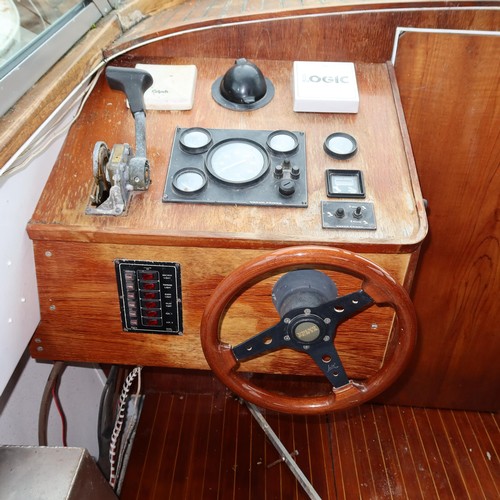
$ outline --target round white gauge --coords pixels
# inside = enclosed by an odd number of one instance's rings
[[[327,154],[337,159],[347,159],[352,157],[357,151],[357,143],[354,137],[348,134],[340,132],[336,132],[328,136],[324,143],[324,149]]]
[[[175,176],[173,180],[173,187],[178,191],[182,193],[188,194],[192,194],[197,192],[201,190],[205,185],[207,181],[205,174],[201,171],[195,168],[186,168],[179,171]]]
[[[243,184],[250,183],[257,180],[267,172],[269,165],[269,160],[266,152],[258,143],[244,139],[228,139],[217,144],[209,151],[206,162],[207,169],[214,177],[226,183],[233,184]]]
[[[279,130],[270,134],[267,140],[267,145],[271,151],[275,154],[293,154],[297,152],[298,148],[298,140],[296,136],[291,132],[283,130]]]
[[[195,127],[186,130],[182,133],[179,139],[179,143],[182,150],[188,153],[194,154],[198,154],[207,151],[212,142],[212,137],[208,130],[199,127]]]

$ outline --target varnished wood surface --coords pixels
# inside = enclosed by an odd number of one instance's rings
[[[148,112],[148,147],[153,181],[149,190],[134,196],[127,214],[121,218],[84,215],[93,182],[90,157],[96,141],[133,143],[133,122],[121,93],[111,91],[104,82],[97,87],[67,139],[28,229],[35,246],[42,321],[31,344],[31,354],[37,358],[195,368],[207,368],[199,338],[203,311],[216,285],[238,266],[269,249],[308,243],[345,247],[361,253],[385,269],[397,282],[407,285],[415,263],[413,257],[426,233],[426,222],[421,195],[388,65],[357,65],[362,110],[356,115],[293,113],[290,85],[291,66],[288,62],[264,61],[262,69],[275,85],[277,95],[269,105],[257,111],[238,113],[219,107],[210,96],[211,83],[233,64],[233,60],[172,60],[163,58],[152,62],[195,62],[199,70],[194,110],[183,112]],[[305,208],[254,207],[165,203],[161,201],[175,126],[242,129],[297,130],[306,132],[307,174],[309,205]],[[182,336],[150,335],[122,332],[114,263],[118,259],[178,262],[181,266],[184,327]],[[363,168],[368,201],[376,203],[377,231],[326,230],[321,228],[320,201],[326,199],[325,168]],[[350,376],[364,378],[380,368],[392,322],[392,309],[373,307],[341,327],[336,341]],[[244,292],[226,316],[221,335],[234,345],[278,322],[270,297],[274,278]],[[309,357],[289,351],[271,354],[245,363],[245,370],[288,373],[319,373]],[[353,159],[342,162],[328,157],[322,147],[324,139],[334,130],[346,131],[356,136],[360,150]],[[335,278],[340,289],[352,292],[360,283],[339,274]]]
[[[208,368],[200,345],[200,325],[203,312],[211,294],[220,281],[237,267],[264,253],[258,250],[172,247],[167,246],[87,244],[57,241],[53,242],[37,242],[35,248],[42,320],[31,343],[31,356],[43,359],[59,359],[89,362],[136,364],[185,368]],[[182,336],[141,334],[122,331],[114,264],[115,258],[176,262],[181,265],[182,298],[184,327]],[[336,344],[349,373],[361,378],[368,376],[378,369],[382,361],[392,321],[393,309],[386,307],[372,307],[339,326]],[[271,300],[272,287],[278,275],[244,292],[227,313],[223,324],[222,339],[234,345],[276,323],[279,319]],[[320,373],[309,357],[292,351],[286,350],[246,362],[245,370],[295,374],[300,365],[300,373]],[[403,282],[408,264],[409,255],[365,254],[367,258],[377,262],[399,281]],[[333,276],[342,295],[360,289],[360,280],[335,272]]]
[[[443,29],[496,30],[500,24],[500,12],[496,1],[466,2],[457,1],[452,3],[439,1],[386,1],[370,2],[327,0],[323,1],[273,0],[259,2],[251,1],[208,0],[183,2],[146,20],[121,37],[104,52],[109,59],[124,52],[145,56],[169,54],[173,56],[240,57],[263,59],[296,60],[341,60],[375,62],[384,62],[390,59],[396,28],[401,26],[428,27]]]
[[[500,229],[499,225],[500,161],[500,67],[498,60],[500,37],[419,33],[406,33],[401,37],[396,62],[396,71],[424,197],[429,201],[429,236],[421,252],[413,296],[419,319],[420,331],[417,355],[399,392],[398,401],[457,408],[500,409],[500,309],[498,303],[498,291],[500,287]]]
[[[172,112],[149,111],[147,115],[147,139],[152,181],[149,191],[134,195],[127,215],[122,217],[87,216],[85,210],[93,182],[91,157],[95,142],[104,140],[110,147],[115,143],[134,143],[134,125],[123,94],[110,90],[104,80],[100,82],[68,137],[28,228],[30,236],[34,239],[120,243],[183,245],[268,248],[305,243],[336,245],[363,252],[372,246],[378,252],[397,252],[416,249],[425,236],[427,227],[423,204],[403,125],[399,114],[388,67],[383,64],[374,65],[360,64],[356,66],[360,100],[359,114],[294,113],[291,83],[292,63],[284,61],[256,61],[264,73],[275,84],[275,98],[264,108],[250,112],[235,112],[221,107],[211,97],[211,84],[235,63],[232,59],[173,59],[153,57],[134,61],[161,64],[189,63],[197,65],[198,73],[195,101],[192,111]],[[162,196],[176,126],[253,130],[292,130],[306,132],[308,208],[256,207],[163,203]],[[321,224],[321,201],[326,200],[325,171],[329,168],[362,169],[367,195],[365,201],[374,203],[377,226],[375,231],[325,230]],[[334,131],[348,132],[357,139],[359,151],[352,159],[342,161],[331,158],[323,151],[323,141]]]
[[[323,500],[376,499],[446,500],[450,499],[491,500],[500,497],[500,423],[498,414],[426,409],[408,407],[365,405],[360,407],[323,416],[307,417],[285,415],[266,412],[265,416],[288,450],[299,452],[296,461]],[[212,394],[152,393],[147,396],[120,497],[123,500],[192,499],[303,499],[308,498],[284,463],[266,468],[279,457],[245,407],[223,390]]]

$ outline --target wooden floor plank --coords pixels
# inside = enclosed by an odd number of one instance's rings
[[[406,433],[419,480],[419,484],[422,492],[422,496],[426,499],[438,499],[439,497],[435,482],[434,477],[431,471],[427,451],[424,447],[417,423],[414,416],[414,410],[411,408],[400,408],[403,424],[405,427]]]
[[[454,443],[449,438],[446,430],[445,423],[441,417],[438,410],[434,411],[426,410],[429,422],[433,433],[436,438],[436,443],[446,471],[450,487],[454,498],[461,499],[465,499],[470,498],[462,472],[456,459],[455,449],[453,449]]]
[[[485,457],[482,453],[478,441],[465,412],[461,411],[455,411],[452,414],[463,444],[463,452],[469,459],[470,467],[476,478],[479,485],[478,496],[482,493],[486,499],[495,498],[500,498],[500,494],[497,487],[493,482],[490,472],[485,461]]]
[[[374,415],[371,406],[367,405],[358,408],[360,414],[363,430],[363,434],[366,446],[368,458],[370,463],[375,491],[377,495],[390,499],[394,498],[390,485],[388,472],[383,455],[383,451],[381,447]]]
[[[407,433],[403,423],[403,419],[399,408],[388,406],[386,412],[398,455],[400,463],[403,469],[407,491],[411,493],[411,499],[425,498],[423,496],[418,473],[412,451],[408,439]]]
[[[376,498],[376,490],[371,461],[369,459],[369,451],[363,427],[362,417],[359,408],[348,409],[348,423],[353,441],[354,456],[357,463],[357,468],[359,476],[361,494],[361,498],[366,499],[371,499]]]
[[[361,495],[360,482],[355,456],[354,445],[349,426],[349,417],[347,411],[343,411],[331,415],[332,428],[331,432],[333,440],[332,445],[332,451],[335,473],[336,491],[339,499],[360,498]]]
[[[295,499],[295,484],[291,484],[294,480],[293,476],[280,465],[267,467],[280,458],[279,454],[271,444],[267,441],[266,446],[267,450],[266,455],[266,486],[267,484],[266,495],[266,499],[277,499],[281,500],[286,498]],[[282,420],[288,421],[288,416],[284,416],[283,420],[279,414],[272,412],[266,412],[266,418],[267,422],[282,442],[285,447],[289,450],[293,444],[291,437],[291,433],[290,424],[286,425],[282,432]]]
[[[371,408],[374,418],[378,442],[380,447],[383,452],[383,457],[388,481],[387,488],[393,498],[398,499],[407,497],[408,493],[406,488],[405,477],[402,471],[396,447],[384,406],[374,405]]]
[[[464,441],[461,429],[457,425],[455,418],[455,412],[448,410],[438,410],[442,420],[445,422],[446,431],[448,438],[452,444],[455,459],[459,467],[470,498],[477,499],[486,499],[485,493],[478,477],[476,469],[469,454],[469,448]]]
[[[205,462],[204,479],[198,495],[204,494],[208,498],[216,498],[219,490],[220,472],[222,465],[222,461],[224,453],[223,432],[225,424],[226,416],[225,412],[226,398],[225,394],[219,394],[214,399],[212,408],[212,412],[210,426],[210,433],[208,437],[207,451],[206,453],[207,461]]]
[[[212,427],[214,398],[214,395],[198,395],[196,402],[196,408],[192,410],[200,415],[193,423],[194,427],[186,431],[192,433],[193,437],[191,445],[190,458],[185,497],[188,498],[199,498],[204,489],[204,484],[207,467],[207,462],[212,459],[209,455],[209,437],[213,429]]]
[[[454,496],[450,486],[449,480],[439,449],[437,445],[436,438],[430,426],[426,411],[425,409],[413,409],[413,417],[415,421],[419,439],[426,456],[428,470],[432,476],[433,484],[438,498],[443,500],[448,499],[453,499]]]
[[[323,500],[358,499],[382,500],[391,499],[480,499],[495,500],[500,497],[500,427],[497,415],[453,411],[367,405],[320,417],[305,417],[263,412],[268,423],[289,451],[298,450],[297,462]],[[307,500],[307,496],[284,463],[266,467],[280,457],[246,407],[225,390],[213,394],[187,395],[154,393],[147,395],[122,490],[120,499],[161,500]]]
[[[173,498],[171,495],[174,482],[181,481],[178,475],[182,470],[182,466],[178,467],[179,452],[182,444],[182,435],[187,397],[175,395],[172,398],[172,403],[173,413],[165,424],[166,434],[163,447],[169,452],[163,454],[156,481],[155,498]]]
[[[483,418],[489,418],[488,414],[475,413],[471,412],[465,413],[466,421],[464,425],[469,425],[474,435],[478,445],[478,452],[484,463],[484,469],[489,472],[491,484],[495,487],[497,494],[496,498],[500,498],[500,463],[498,455],[494,452],[500,450],[500,433],[496,433],[496,437],[488,435],[483,423]]]

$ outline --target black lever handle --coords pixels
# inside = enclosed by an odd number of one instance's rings
[[[144,93],[153,83],[153,79],[150,73],[145,71],[133,68],[127,68],[108,66],[105,73],[109,86],[114,90],[119,90],[125,93],[127,97],[131,111],[133,115],[138,112],[144,112]]]

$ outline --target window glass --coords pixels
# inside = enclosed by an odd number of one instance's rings
[[[15,66],[16,60],[45,39],[53,31],[57,29],[57,25],[73,15],[88,2],[76,0],[0,0],[0,72],[10,71],[10,66]]]

